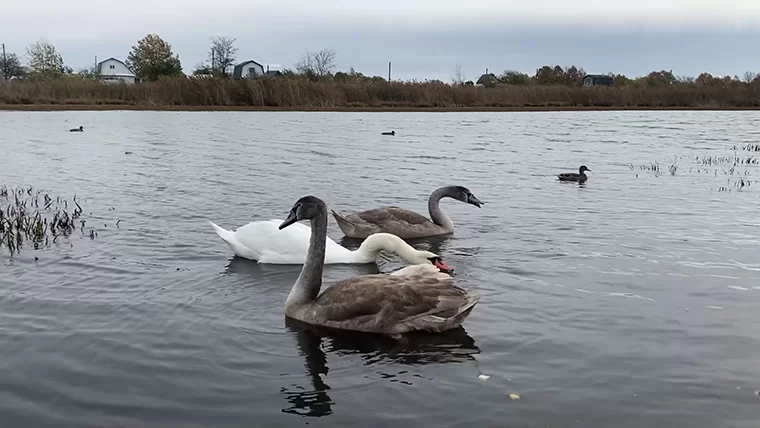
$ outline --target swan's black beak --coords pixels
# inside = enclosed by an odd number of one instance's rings
[[[281,230],[290,225],[298,221],[297,216],[295,210],[291,210],[287,219],[282,222],[278,228],[280,230]]]
[[[473,205],[479,208],[483,205],[483,201],[482,203],[478,198],[473,195],[469,195],[468,199],[468,203]]]

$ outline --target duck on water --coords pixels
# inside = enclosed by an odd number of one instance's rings
[[[70,132],[83,132],[83,126],[78,127],[80,128],[76,128],[70,129]]]
[[[585,182],[588,178],[584,171],[592,171],[584,165],[581,165],[578,173],[562,173],[558,174],[559,181],[566,181]]]
[[[285,302],[285,313],[288,317],[310,324],[339,329],[390,335],[400,339],[402,334],[415,331],[441,332],[459,327],[480,299],[479,294],[469,292],[455,285],[452,277],[440,272],[431,265],[418,275],[410,274],[401,276],[381,274],[353,276],[333,284],[321,293],[325,254],[328,217],[326,203],[314,196],[305,196],[295,202],[286,220],[279,225],[280,230],[302,220],[309,220],[311,231],[308,253],[304,265]]]

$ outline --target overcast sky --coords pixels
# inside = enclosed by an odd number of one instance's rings
[[[238,58],[290,67],[308,50],[314,51],[327,47],[336,50],[338,69],[354,68],[366,74],[387,76],[388,61],[393,61],[393,79],[451,79],[456,65],[460,63],[466,77],[474,80],[487,69],[496,73],[510,68],[533,74],[541,65],[583,66],[588,73],[616,72],[632,76],[643,75],[653,70],[672,69],[675,75],[698,75],[701,71],[742,76],[746,70],[760,72],[760,0],[526,0],[384,0],[380,1],[342,0],[132,0],[126,3],[110,3],[99,0],[4,0],[0,9],[0,39],[12,53],[24,54],[25,47],[42,36],[52,42],[63,56],[65,63],[77,70],[111,56],[125,59],[132,45],[146,34],[155,32],[170,43],[180,57],[185,73],[191,73],[195,65],[206,59],[210,36],[237,37]]]

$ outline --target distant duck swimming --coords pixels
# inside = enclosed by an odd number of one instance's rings
[[[395,130],[393,130],[389,132],[383,132],[382,135],[391,135],[395,136]]]
[[[81,126],[78,128],[70,129],[70,132],[83,132],[83,126]]]
[[[578,173],[562,173],[558,174],[559,181],[566,181],[585,182],[588,178],[584,171],[592,171],[584,165],[581,165]]]

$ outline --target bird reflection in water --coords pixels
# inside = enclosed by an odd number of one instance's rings
[[[285,324],[294,335],[300,351],[305,359],[305,366],[312,385],[312,391],[296,385],[295,391],[284,386],[280,390],[290,405],[281,411],[302,416],[319,417],[331,415],[334,402],[327,392],[330,388],[326,381],[328,371],[327,354],[338,356],[361,354],[364,365],[373,365],[383,361],[407,365],[417,365],[450,363],[477,362],[474,356],[480,352],[474,341],[462,327],[442,333],[432,334],[415,332],[405,335],[403,341],[397,341],[387,336],[331,329],[320,326],[313,326],[285,316]],[[327,339],[327,350],[322,349],[323,339]],[[393,376],[382,376],[388,378]]]
[[[265,278],[269,280],[280,276],[285,277],[289,280],[298,276],[303,268],[303,264],[274,264],[262,263],[235,256],[231,256],[222,273],[226,275],[233,274],[257,278]],[[365,263],[363,264],[333,264],[325,265],[326,271],[332,273],[341,274],[345,273],[355,275],[381,273],[376,263]],[[292,286],[291,282],[284,288],[287,294]]]

